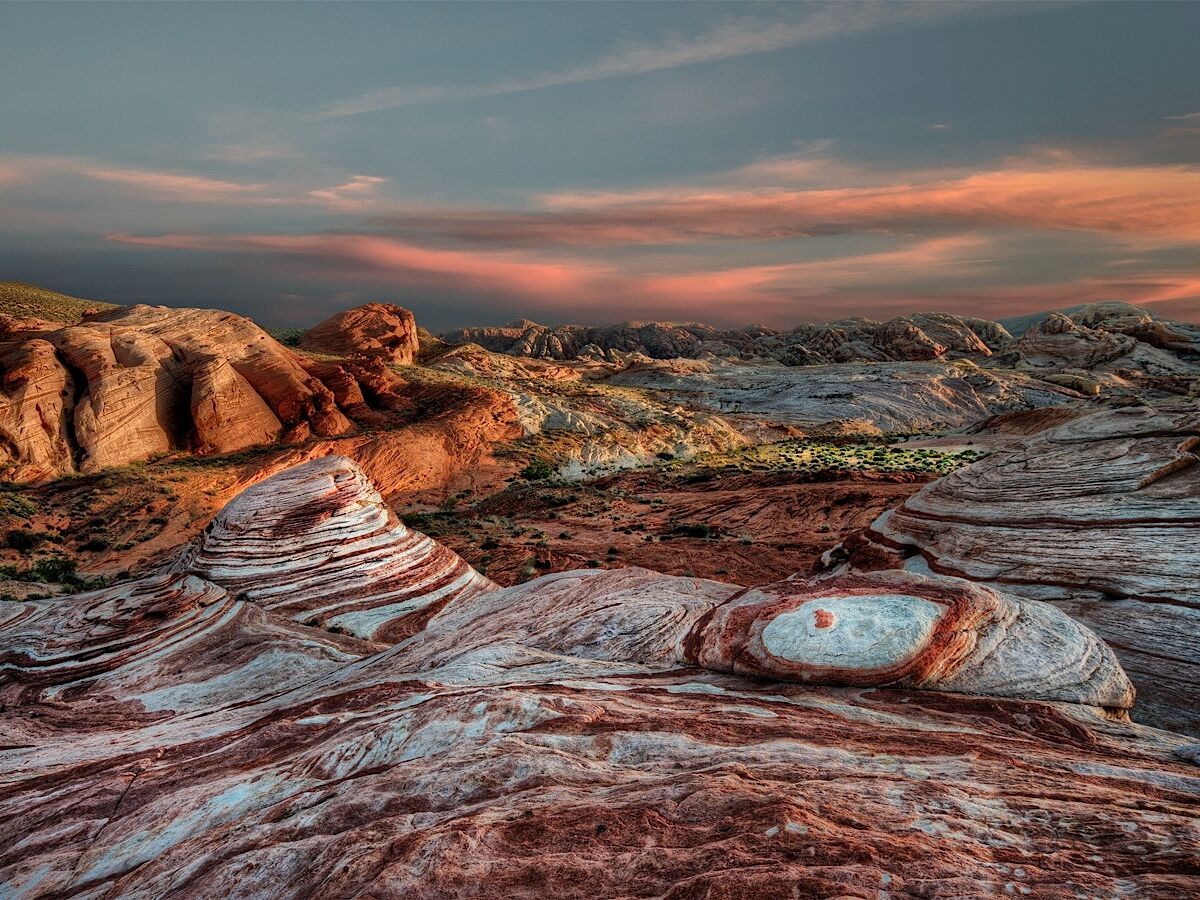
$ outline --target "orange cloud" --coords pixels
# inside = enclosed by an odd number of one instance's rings
[[[96,180],[130,186],[152,194],[190,201],[208,201],[241,198],[261,193],[264,189],[263,184],[241,183],[192,175],[160,171],[82,164],[75,169],[77,173]]]
[[[673,260],[674,271],[644,271],[582,260],[545,258],[529,253],[476,252],[427,248],[376,235],[323,234],[295,236],[279,235],[208,236],[204,235],[112,236],[115,241],[150,247],[244,254],[290,261],[337,285],[354,282],[388,286],[384,289],[470,293],[509,302],[557,321],[570,319],[605,323],[628,317],[688,318],[735,325],[757,320],[784,327],[806,319],[825,319],[857,314],[879,317],[919,309],[942,309],[992,318],[1097,300],[1122,299],[1141,304],[1164,304],[1175,313],[1200,306],[1200,276],[1144,272],[1058,283],[991,287],[971,286],[972,277],[1001,270],[994,243],[978,234],[938,237],[895,249],[793,263],[708,269],[694,262]],[[915,281],[927,286],[917,292],[911,286]]]
[[[641,234],[647,242],[712,238],[778,238],[863,231],[899,231],[929,228],[963,227],[1087,231],[1169,242],[1200,243],[1200,168],[1185,166],[1132,166],[1036,165],[1015,161],[1005,168],[951,177],[868,186],[795,190],[782,187],[701,189],[681,187],[618,193],[566,193],[544,196],[544,223],[557,221],[566,234],[576,227],[586,234],[590,225],[600,237],[607,233],[599,226],[621,226],[611,234]],[[800,180],[829,173],[815,160],[773,161],[740,172]]]
[[[611,272],[607,267],[578,261],[545,261],[513,254],[483,254],[460,251],[423,248],[391,239],[366,235],[324,234],[301,236],[244,235],[236,236],[170,235],[144,237],[112,234],[111,239],[125,243],[164,248],[209,251],[244,252],[324,260],[329,271],[352,275],[356,273],[410,275],[440,278],[448,287],[556,299],[585,293]]]

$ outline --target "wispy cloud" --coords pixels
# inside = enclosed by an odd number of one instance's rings
[[[629,42],[586,64],[488,83],[449,85],[404,85],[379,88],[324,107],[309,116],[315,120],[338,118],[408,106],[498,96],[649,73],[778,50],[883,28],[920,25],[959,16],[1016,7],[1012,4],[908,3],[853,2],[848,1],[811,7],[806,14],[769,18],[749,16],[726,21],[700,34],[673,34],[659,40]]]
[[[757,177],[772,183],[757,187],[743,184],[649,187],[627,192],[567,192],[541,196],[539,210],[415,210],[376,220],[380,227],[412,241],[451,240],[487,246],[575,245],[665,245],[727,240],[778,240],[868,232],[903,233],[989,228],[1016,230],[1094,232],[1141,243],[1200,244],[1200,168],[1185,166],[1097,166],[1060,156],[1012,159],[1002,165],[977,171],[881,172],[837,161],[775,159],[737,170],[736,178]],[[825,187],[838,178],[868,182],[862,187]],[[816,187],[789,188],[788,182],[814,182]]]
[[[378,188],[389,180],[381,177],[362,175],[353,175],[349,180],[342,184],[331,187],[309,191],[308,196],[340,211],[363,211],[378,202]]]
[[[273,263],[301,269],[307,282],[362,286],[404,294],[413,290],[427,297],[466,295],[485,298],[507,311],[517,302],[523,311],[554,321],[612,322],[625,317],[644,317],[649,308],[657,318],[697,318],[730,326],[759,320],[784,327],[805,319],[827,319],[857,314],[879,317],[919,309],[940,309],[990,317],[1104,299],[1121,299],[1194,314],[1200,277],[1146,267],[1143,271],[1047,283],[1014,281],[988,284],[1012,262],[989,237],[973,234],[931,238],[888,249],[795,263],[709,268],[684,264],[680,269],[641,271],[609,262],[556,258],[537,253],[434,250],[389,238],[358,234],[274,235],[216,235],[170,234],[149,236],[111,235],[112,240],[138,246],[248,256],[250,270],[260,273]]]
[[[115,186],[126,193],[133,193],[142,199],[187,203],[259,206],[322,206],[332,211],[363,213],[380,201],[380,188],[389,180],[382,177],[357,174],[336,185],[314,187],[289,183],[242,182],[185,172],[122,166],[81,158],[67,157],[26,157],[0,161],[0,184],[32,184],[64,176],[73,176]]]
[[[84,163],[73,167],[75,173],[103,182],[116,183],[132,187],[149,194],[183,200],[202,201],[225,200],[252,197],[262,194],[266,186],[255,183],[242,183],[174,172],[118,167],[101,166]]]
[[[1200,122],[1200,111],[1163,117],[1165,121],[1195,121]]]

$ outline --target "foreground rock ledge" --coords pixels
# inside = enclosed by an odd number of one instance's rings
[[[1122,674],[1090,632],[1053,613],[1057,647],[1098,654],[1079,678],[1046,666],[1047,634],[1022,624],[1022,612],[1043,607],[960,582],[892,572],[834,580],[800,580],[754,589],[633,569],[560,573],[513,588],[455,596],[409,636],[390,646],[313,625],[275,604],[245,569],[235,594],[214,567],[210,580],[179,570],[56,602],[5,604],[1,623],[0,894],[6,897],[99,896],[659,897],[926,896],[1189,896],[1200,884],[1196,852],[1200,775],[1183,740],[1087,704],[877,686],[884,681],[977,691],[1002,685],[1077,699],[1123,701]],[[276,518],[261,523],[227,514],[222,527],[247,539],[281,528],[315,554],[322,534],[349,533],[354,541],[396,541],[350,464],[332,459],[285,475]],[[879,616],[906,617],[901,640],[860,643],[873,603]],[[856,686],[824,687],[766,677],[802,678],[816,668]],[[365,603],[394,602],[365,583]]]

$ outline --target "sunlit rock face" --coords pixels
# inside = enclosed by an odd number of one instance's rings
[[[95,472],[178,450],[222,454],[275,442],[298,443],[315,436],[334,437],[388,424],[405,405],[398,395],[405,382],[377,359],[312,362],[285,347],[247,318],[216,310],[136,306],[91,315],[79,324],[63,328],[44,322],[17,322],[0,332],[0,480],[41,481],[76,472]]]
[[[393,642],[419,630],[428,617],[455,598],[469,598],[497,588],[454,552],[397,521],[360,468],[344,457],[329,456],[293,467],[250,487],[228,504],[172,568],[203,576],[266,608],[285,614],[296,621],[341,631],[369,640]]]
[[[307,349],[332,353],[377,357],[405,365],[411,364],[418,349],[417,328],[413,312],[394,304],[370,303],[333,315],[308,331],[301,338],[300,345]]]
[[[1140,694],[1134,716],[1153,724],[1200,733],[1200,509],[1200,404],[1183,403],[1165,407],[1129,406],[1077,417],[931,483],[846,544],[850,566],[859,569],[903,567],[964,577],[1026,596],[1050,601],[1097,632],[1112,644]]]
[[[1107,645],[1059,610],[1035,601],[1024,601],[960,581],[890,572],[875,575],[787,581],[747,591],[720,607],[693,633],[688,652],[702,665],[714,669],[814,683],[900,686],[978,694],[1073,702],[1124,709],[1133,705],[1134,691]]]
[[[416,553],[355,465],[334,457],[291,469],[242,493],[173,571],[68,598],[0,606],[0,897],[456,897],[1037,896],[1186,896],[1195,885],[1195,825],[1200,778],[1185,738],[1124,722],[1118,711],[1128,694],[1096,638],[1049,608],[955,580],[893,572],[789,581],[756,589],[635,569],[557,573],[510,589],[459,593],[428,603],[394,644],[336,633],[337,608],[365,615],[426,594],[431,554]],[[817,685],[814,672],[833,673],[842,687]]]

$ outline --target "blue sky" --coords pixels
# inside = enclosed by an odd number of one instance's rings
[[[994,317],[1097,299],[1131,299],[1181,319],[1200,317],[1200,4],[651,4],[93,4],[7,3],[0,13],[0,276],[112,301],[217,306],[247,313],[268,324],[306,324],[353,303],[380,298],[409,305],[430,328],[496,323],[520,316],[555,322],[658,318],[783,325],[805,320],[941,309]]]

